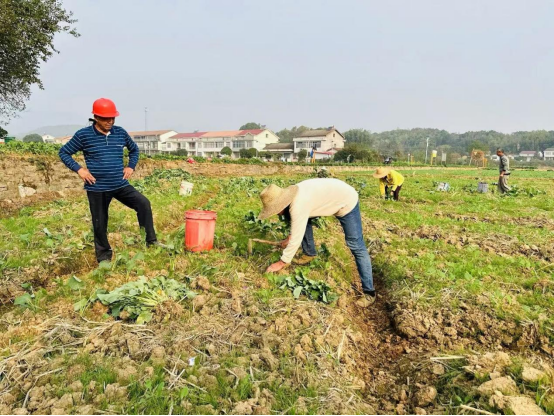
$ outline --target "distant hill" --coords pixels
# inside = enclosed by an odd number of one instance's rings
[[[21,139],[25,136],[29,134],[50,135],[57,137],[72,135],[78,130],[86,126],[86,124],[82,125],[68,125],[46,126],[42,127],[23,133],[14,135],[17,139]]]

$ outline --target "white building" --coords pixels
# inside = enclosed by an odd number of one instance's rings
[[[175,152],[181,150],[185,150],[189,153],[187,154],[193,156],[198,156],[198,150],[199,144],[198,140],[202,135],[208,132],[195,132],[193,133],[179,133],[173,136],[168,139],[167,143],[170,147],[171,151]]]
[[[167,140],[167,145],[172,147],[165,150],[170,151],[175,151],[181,149],[186,149],[190,155],[208,157],[214,157],[220,154],[223,147],[229,147],[232,151],[232,157],[236,158],[240,157],[239,153],[241,149],[248,149],[253,148],[261,152],[268,144],[277,143],[279,139],[270,129],[254,129],[252,130],[214,131],[176,134]]]
[[[326,152],[331,152],[331,156],[338,150],[344,148],[345,142],[346,141],[344,137],[338,130],[333,127],[329,128],[330,129],[309,130],[302,133],[297,137],[293,138],[294,148],[294,153],[297,154],[300,150],[305,149],[309,154],[311,149],[315,146],[316,158],[318,158],[318,153],[320,153],[319,157],[323,159],[329,156]]]
[[[529,161],[528,162],[536,156],[536,152],[534,151],[521,151],[519,154],[519,156],[525,158],[525,161]]]
[[[280,160],[286,162],[292,162],[294,158],[294,154],[293,153],[294,147],[293,143],[275,143],[267,145],[264,149],[264,152],[268,152],[273,155],[277,155]]]
[[[44,143],[55,143],[55,137],[51,135],[43,135],[41,136]]]
[[[167,139],[177,134],[177,132],[172,130],[160,130],[156,131],[144,131],[128,132],[131,137],[137,144],[141,153],[150,154],[176,150],[177,149],[172,149],[171,143],[167,148]]]
[[[64,145],[74,136],[62,136],[54,139],[54,143],[56,144],[60,144]]]
[[[546,148],[544,152],[544,160],[554,160],[554,148]]]

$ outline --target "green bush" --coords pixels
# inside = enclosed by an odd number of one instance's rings
[[[40,142],[30,142],[12,141],[0,146],[0,153],[12,153],[23,154],[46,155],[57,155],[62,145],[57,144],[53,144]]]
[[[28,142],[43,143],[43,137],[38,134],[30,134],[23,137],[22,141],[24,142]]]

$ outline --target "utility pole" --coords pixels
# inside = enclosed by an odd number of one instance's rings
[[[429,138],[428,136],[426,139],[426,148],[425,161],[425,165],[427,162],[428,154]]]
[[[145,115],[145,131],[147,131],[148,130],[147,125],[147,114],[148,110],[146,106],[144,109]]]

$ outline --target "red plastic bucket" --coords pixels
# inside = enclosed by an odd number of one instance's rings
[[[186,249],[193,252],[208,251],[212,249],[214,238],[217,213],[213,211],[192,210],[185,213],[186,226],[185,227],[185,245]]]

